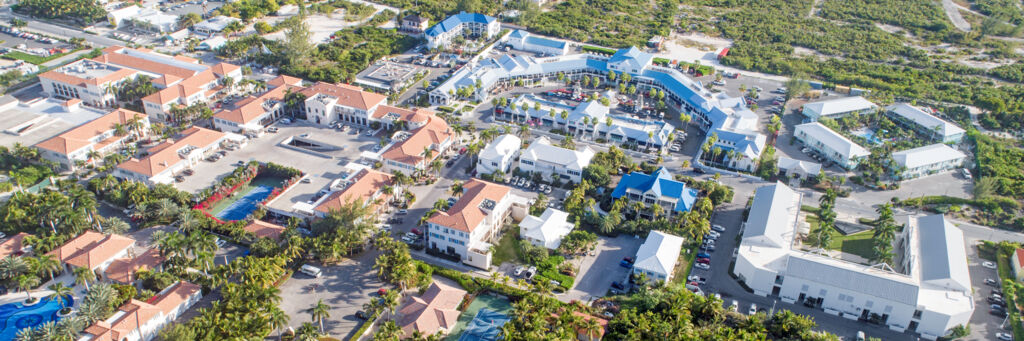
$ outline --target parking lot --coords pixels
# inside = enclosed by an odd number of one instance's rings
[[[4,41],[0,43],[0,47],[11,49],[13,49],[20,45],[25,44],[24,48],[32,49],[33,48],[41,48],[48,49],[58,47],[68,47],[63,42],[51,43],[42,42],[37,40],[23,38],[10,34],[11,33],[0,32],[0,40]]]
[[[271,207],[289,212],[295,203],[308,201],[321,189],[326,186],[333,180],[341,177],[345,165],[359,160],[362,152],[371,151],[380,138],[365,135],[339,131],[300,120],[286,125],[276,124],[278,133],[269,133],[254,139],[250,139],[247,145],[235,151],[229,151],[222,159],[212,162],[204,160],[195,167],[195,174],[176,184],[179,189],[195,193],[213,185],[236,168],[239,161],[246,162],[253,160],[264,162],[273,162],[289,166],[303,171],[310,180],[308,183],[300,182],[293,185],[291,189],[274,200]],[[340,150],[321,152],[309,152],[280,146],[282,142],[290,137],[304,135],[309,139],[320,141],[341,147]]]
[[[565,294],[557,296],[563,301],[579,300],[585,301],[606,295],[611,288],[613,280],[623,284],[628,283],[628,276],[631,270],[618,265],[624,257],[635,257],[638,250],[644,240],[631,235],[621,235],[614,238],[601,237],[598,241],[595,251],[583,256],[569,261],[577,265],[580,270],[576,277],[575,286]]]
[[[1009,324],[1005,324],[1006,329],[1002,328],[1006,319],[990,313],[987,298],[992,294],[994,287],[986,284],[984,279],[992,279],[999,280],[997,270],[984,267],[980,264],[987,260],[979,258],[977,246],[980,240],[965,237],[967,245],[968,267],[973,288],[973,293],[975,304],[975,310],[970,320],[971,328],[971,334],[964,340],[994,340],[997,332],[1013,333],[1009,328]]]
[[[353,259],[347,259],[340,264],[332,265],[313,264],[321,269],[323,273],[321,277],[317,278],[297,272],[280,287],[282,300],[279,307],[291,318],[288,325],[296,329],[304,323],[312,321],[309,309],[321,300],[330,307],[329,316],[324,322],[324,331],[334,337],[347,340],[363,321],[355,317],[357,311],[363,310],[363,306],[376,297],[376,291],[386,285],[378,280],[373,266],[378,253],[377,251],[364,252]]]

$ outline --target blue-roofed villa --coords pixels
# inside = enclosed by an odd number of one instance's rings
[[[431,48],[447,47],[453,38],[460,35],[466,37],[483,37],[490,40],[500,32],[500,23],[496,18],[482,14],[474,13],[460,12],[426,29],[424,36],[428,39],[427,46]]]
[[[697,189],[687,188],[685,183],[674,180],[672,175],[664,168],[660,168],[651,174],[647,174],[636,172],[632,172],[622,177],[612,194],[613,199],[625,198],[630,202],[640,202],[649,208],[656,204],[662,207],[663,214],[670,215],[690,211],[695,203],[698,193]],[[648,212],[641,212],[642,216],[650,217],[652,213]]]

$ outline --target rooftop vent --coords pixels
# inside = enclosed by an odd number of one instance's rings
[[[493,210],[496,206],[496,202],[492,200],[488,199],[484,199],[480,204],[479,207],[484,210],[489,211]]]

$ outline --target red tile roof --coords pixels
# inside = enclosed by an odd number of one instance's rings
[[[457,202],[446,212],[439,212],[428,219],[428,222],[438,225],[470,233],[483,221],[489,213],[480,207],[482,202],[489,200],[499,203],[505,197],[510,193],[511,189],[505,186],[477,179],[472,179],[463,186],[464,192]]]
[[[410,137],[403,141],[397,143],[386,151],[381,155],[383,159],[391,160],[410,165],[415,165],[424,160],[424,148],[434,146],[435,151],[430,162],[441,154],[435,149],[441,144],[451,138],[453,132],[445,121],[439,117],[435,116],[430,116],[424,126],[414,131]]]
[[[93,336],[92,341],[119,341],[140,327],[155,318],[167,319],[169,314],[201,289],[201,286],[182,281],[173,285],[151,299],[152,304],[133,299],[121,307],[115,316],[120,316],[112,322],[98,321],[85,329],[85,333]]]
[[[25,246],[24,241],[25,237],[30,236],[26,233],[22,232],[8,238],[2,242],[0,242],[0,259],[6,258],[9,256],[14,255],[22,251]]]
[[[90,269],[94,269],[111,259],[117,254],[134,245],[136,241],[130,238],[114,234],[108,235],[93,231],[86,231],[85,233],[71,240],[54,250],[48,253],[48,255],[53,255],[60,261],[78,267],[85,267]]]
[[[148,271],[158,268],[165,260],[156,249],[150,249],[135,257],[115,259],[105,270],[106,277],[111,280],[124,284],[129,284],[136,278],[135,273],[139,271]]]
[[[126,125],[134,117],[145,118],[146,115],[125,109],[119,109],[105,115],[64,132],[54,137],[36,144],[35,147],[48,150],[66,155],[85,147],[93,144],[92,139],[98,136],[113,130],[114,125],[119,124]],[[111,139],[120,139],[127,136],[112,136]]]
[[[1018,265],[1020,268],[1024,268],[1024,249],[1020,248],[1019,248],[1015,250]]]
[[[253,220],[243,228],[247,232],[253,233],[258,238],[268,238],[277,240],[286,229],[284,226],[274,224],[260,220]]]
[[[433,335],[441,329],[451,330],[457,322],[459,314],[458,307],[467,293],[465,290],[446,285],[435,281],[424,293],[421,297],[411,297],[410,301],[399,310],[400,319],[399,324],[405,336],[409,336],[415,331],[419,331],[425,335]]]
[[[314,209],[319,212],[327,213],[355,200],[362,200],[365,204],[379,191],[385,186],[391,186],[393,180],[391,175],[371,169],[362,169],[355,177],[355,181],[343,190],[333,192],[319,205]]]
[[[214,117],[240,124],[247,124],[258,117],[264,114],[269,110],[262,105],[268,101],[283,101],[286,92],[289,87],[285,86],[281,86],[266,92],[258,96],[250,96],[236,103],[236,108],[230,111],[224,110],[218,112]]]
[[[267,80],[267,85],[271,87],[279,87],[284,85],[297,86],[295,87],[302,86],[303,79],[299,78],[285,75],[281,75],[274,78],[268,81]]]
[[[312,86],[308,87],[300,92],[309,97],[311,97],[317,94],[323,94],[337,98],[337,103],[340,105],[366,110],[386,102],[387,97],[383,95],[365,91],[358,87],[346,84],[333,84],[322,82],[318,82]]]
[[[220,132],[198,127],[193,127],[183,131],[180,135],[180,139],[165,141],[153,147],[149,150],[150,154],[142,159],[130,159],[118,165],[117,168],[143,175],[150,176],[156,175],[184,159],[178,154],[178,150],[187,146],[193,146],[199,148],[204,148],[216,143],[225,137],[225,133]]]

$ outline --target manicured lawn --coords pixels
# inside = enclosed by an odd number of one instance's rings
[[[17,51],[13,51],[1,56],[7,59],[18,60],[22,60],[32,64],[39,65],[54,59],[59,58],[73,52],[66,53],[56,54],[46,57],[38,56]]]
[[[843,235],[833,228],[830,232],[832,236],[832,241],[826,248],[830,250],[838,250],[842,252],[855,255],[869,259],[872,257],[872,241],[873,233],[871,230],[849,235]],[[811,230],[810,235],[812,236],[816,234],[818,230],[818,218],[814,215],[806,215],[806,221],[810,224]]]
[[[500,265],[507,262],[523,263],[519,246],[519,227],[512,225],[508,225],[503,236],[496,245],[494,245],[495,250],[492,259],[492,264],[496,265]]]

